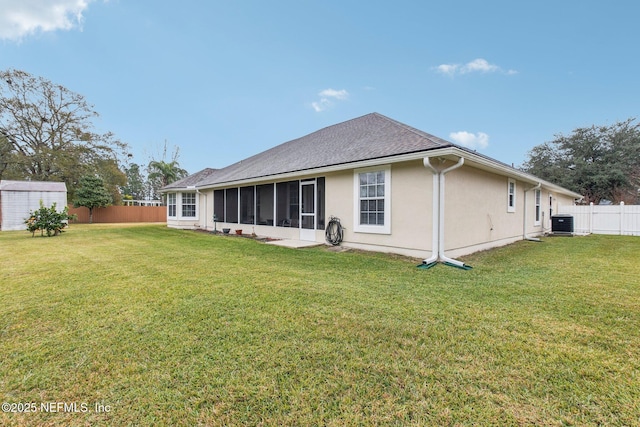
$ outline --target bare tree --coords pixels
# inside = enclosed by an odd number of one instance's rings
[[[93,122],[99,115],[82,95],[75,93],[60,85],[20,70],[11,69],[6,71],[0,71],[0,132],[11,145],[10,168],[13,174],[29,179],[48,181],[52,180],[65,181],[72,193],[80,177],[90,172],[100,174],[101,166],[108,165],[110,174],[113,175],[113,165],[126,150],[126,145],[114,138],[112,133],[99,134],[93,131]],[[123,179],[114,179],[119,183]]]

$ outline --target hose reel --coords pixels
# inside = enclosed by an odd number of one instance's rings
[[[342,242],[343,238],[343,228],[340,222],[339,218],[331,216],[326,229],[325,234],[326,242],[334,246],[338,245]]]

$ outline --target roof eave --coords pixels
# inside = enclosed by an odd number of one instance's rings
[[[572,191],[515,168],[487,157],[477,154],[473,152],[464,150],[458,147],[448,147],[440,149],[436,149],[428,153],[428,157],[443,157],[452,156],[465,158],[465,163],[476,168],[489,171],[504,176],[516,179],[534,185],[540,184],[544,187],[559,193],[578,199],[584,198],[581,194]]]
[[[255,184],[263,182],[282,181],[299,177],[303,175],[317,175],[347,170],[415,160],[420,160],[425,157],[456,158],[463,157],[468,165],[522,181],[534,185],[541,183],[544,188],[578,199],[584,196],[567,189],[492,159],[455,146],[450,146],[391,156],[364,160],[315,168],[292,171],[283,173],[260,176],[245,179],[220,182],[194,186],[199,190],[203,190]],[[161,193],[193,189],[193,186],[186,187],[161,189]]]
[[[229,187],[232,186],[239,186],[247,184],[255,184],[261,182],[284,181],[288,179],[296,178],[302,175],[316,175],[342,171],[352,169],[356,169],[379,165],[422,159],[427,151],[422,151],[393,156],[383,157],[352,162],[338,164],[314,168],[291,171],[283,173],[260,176],[239,180],[235,180],[202,185],[196,187],[201,190]]]

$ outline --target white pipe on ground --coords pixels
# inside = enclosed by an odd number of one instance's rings
[[[430,158],[426,156],[423,160],[424,166],[431,170],[433,187],[432,192],[432,246],[431,244],[432,254],[428,259],[423,260],[423,264],[430,264],[438,261],[439,235],[439,200],[438,196],[439,190],[439,172],[430,162]]]
[[[439,257],[440,261],[449,263],[461,267],[465,267],[464,263],[460,261],[447,257],[445,253],[445,227],[444,229],[445,221],[444,222],[445,214],[445,175],[450,172],[464,165],[464,158],[461,156],[456,164],[439,172],[440,177],[439,182],[439,252]]]
[[[461,156],[456,164],[439,172],[430,162],[430,158],[426,156],[423,160],[424,166],[431,170],[433,175],[433,196],[432,205],[433,209],[432,220],[432,256],[427,259],[423,260],[423,264],[430,264],[438,261],[451,264],[460,267],[465,267],[464,263],[446,256],[445,251],[444,238],[445,212],[444,208],[445,204],[445,174],[464,165],[464,158]]]

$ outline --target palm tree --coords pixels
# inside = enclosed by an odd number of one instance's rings
[[[153,160],[148,164],[149,178],[154,180],[158,180],[162,187],[172,183],[187,176],[188,172],[180,167],[178,162],[174,160],[168,163],[164,161],[157,161]]]
[[[174,160],[170,162],[152,160],[148,166],[148,178],[150,182],[157,183],[157,188],[153,188],[156,192],[161,188],[187,176],[188,176],[188,172],[180,167],[178,161]]]

